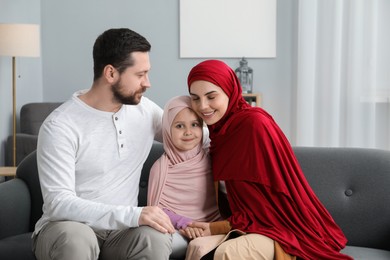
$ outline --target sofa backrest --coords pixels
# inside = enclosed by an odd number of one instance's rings
[[[20,132],[33,135],[38,135],[39,129],[43,122],[50,113],[62,103],[58,102],[43,102],[39,103],[29,103],[22,106],[20,112]]]
[[[368,247],[390,250],[390,193],[389,189],[390,185],[390,151],[372,149],[356,148],[334,148],[294,147],[294,151],[305,175],[312,188],[337,223],[342,229],[348,240],[348,245]]]
[[[164,151],[162,143],[157,142],[155,141],[152,146],[152,148],[147,159],[144,164],[142,170],[139,187],[138,205],[141,206],[146,206],[147,202],[147,195],[149,176],[150,170],[155,161],[162,155]]]
[[[337,223],[342,229],[348,240],[348,245],[368,247],[390,250],[390,190],[390,151],[358,148],[326,148],[304,147],[294,147],[294,151],[305,175],[312,188]],[[32,201],[31,214],[31,230],[33,230],[35,223],[40,217],[42,213],[42,195],[40,190],[35,151],[22,161],[17,170],[17,176],[25,181],[29,187]],[[140,207],[146,205],[147,190],[150,168],[163,152],[163,147],[161,143],[155,142],[143,168],[140,181],[139,202]]]

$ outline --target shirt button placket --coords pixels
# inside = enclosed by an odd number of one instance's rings
[[[122,150],[124,148],[124,144],[119,142],[123,141],[122,138],[121,139],[119,135],[123,134],[122,133],[122,130],[118,130],[118,135],[119,133],[117,140],[119,146]],[[116,121],[115,123],[115,127],[118,128],[118,123],[119,119],[118,116],[114,116],[114,120]]]

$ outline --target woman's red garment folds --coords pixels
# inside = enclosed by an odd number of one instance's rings
[[[305,259],[353,259],[339,252],[345,246],[347,241],[342,231],[319,200],[307,182],[288,140],[270,115],[263,108],[249,106],[242,97],[240,84],[233,70],[224,63],[217,60],[208,60],[199,64],[192,69],[188,77],[188,87],[193,82],[199,80],[208,81],[222,88],[229,97],[229,106],[224,116],[216,124],[209,126],[211,143],[210,151],[212,160],[214,181],[225,180],[232,215],[229,219],[233,229],[239,229],[245,232],[263,234],[277,241],[287,253]]]

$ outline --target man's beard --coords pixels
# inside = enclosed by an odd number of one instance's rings
[[[121,104],[130,105],[135,105],[139,104],[140,100],[140,98],[137,98],[137,95],[142,93],[145,92],[146,88],[142,88],[142,91],[140,92],[136,92],[132,95],[127,96],[123,95],[120,91],[121,90],[120,83],[121,82],[115,83],[117,84],[112,85],[112,91],[115,99],[121,103]]]

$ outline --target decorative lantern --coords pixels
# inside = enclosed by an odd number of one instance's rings
[[[235,72],[237,76],[240,81],[242,88],[242,92],[245,93],[252,93],[253,87],[253,69],[248,66],[248,63],[244,56],[240,62],[240,67],[238,67],[235,71]]]

